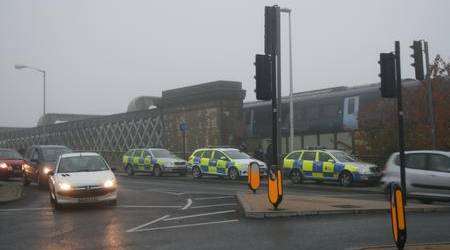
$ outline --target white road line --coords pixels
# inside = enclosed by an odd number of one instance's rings
[[[216,221],[201,223],[188,224],[172,226],[160,227],[144,229],[142,229],[134,231],[135,232],[154,231],[159,230],[171,229],[180,228],[191,227],[207,225],[218,224],[226,223],[239,222],[239,220],[235,219],[231,220],[219,221]]]
[[[216,207],[229,206],[234,206],[238,204],[236,203],[227,203],[223,204],[218,204],[208,205],[196,206],[190,207],[191,209],[204,208]]]
[[[159,218],[144,224],[138,226],[134,228],[128,230],[125,232],[133,232],[147,226],[155,223],[165,219],[166,218],[170,216],[171,215],[166,215],[164,216],[163,216]]]
[[[194,200],[206,200],[221,199],[234,198],[234,196],[222,196],[218,197],[208,197],[194,198]]]
[[[160,205],[162,206],[152,205],[121,205],[119,206],[115,206],[118,208],[181,208],[184,206],[164,206]]]
[[[166,221],[179,220],[188,218],[199,217],[213,215],[219,214],[232,213],[236,212],[236,210],[225,210],[227,211],[222,211],[207,213],[196,214],[183,216],[177,217],[173,217],[166,219],[163,220]]]
[[[190,199],[187,199],[187,204],[181,209],[184,210],[185,210],[189,208],[192,204],[192,199],[188,198]]]
[[[5,209],[0,209],[0,212],[6,212],[23,211],[36,211],[47,210],[51,210],[54,208],[48,207],[43,207],[39,208],[21,208]]]

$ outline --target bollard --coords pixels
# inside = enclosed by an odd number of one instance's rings
[[[250,190],[254,191],[252,192],[256,194],[256,190],[260,187],[260,172],[259,165],[255,162],[253,162],[249,164],[248,171],[248,183]]]
[[[274,209],[277,209],[278,205],[281,203],[283,194],[282,179],[282,174],[280,170],[275,168],[276,169],[273,168],[269,169],[268,178],[268,195],[269,201],[274,207]]]
[[[407,237],[407,231],[405,213],[405,205],[404,198],[401,187],[396,183],[389,183],[389,189],[390,211],[391,217],[392,229],[394,240],[398,249],[404,249]]]

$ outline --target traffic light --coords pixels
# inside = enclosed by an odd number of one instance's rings
[[[277,36],[280,25],[279,24],[280,13],[279,8],[278,6],[266,6],[265,9],[265,34],[264,38],[265,44],[265,54],[267,55],[271,55],[276,51],[278,47],[277,42]]]
[[[387,98],[392,98],[396,97],[396,86],[395,55],[392,53],[380,53],[380,62],[379,60],[380,68],[380,73],[379,75],[381,79],[381,85],[380,89],[381,93],[381,96]]]
[[[415,76],[417,80],[424,80],[423,60],[422,44],[421,41],[413,41],[413,45],[409,47],[412,49],[413,49],[413,54],[410,56],[414,59],[414,63],[410,64],[415,68]]]
[[[271,100],[272,98],[271,72],[271,63],[270,56],[268,55],[256,55],[255,60],[256,76],[255,74],[256,86],[256,90],[255,88],[256,96],[257,100]]]

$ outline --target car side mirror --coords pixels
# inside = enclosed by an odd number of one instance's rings
[[[49,176],[53,176],[54,174],[54,170],[50,170],[47,174]]]
[[[116,171],[117,168],[114,166],[110,166],[111,171],[114,171],[112,172]]]
[[[221,156],[223,157],[220,157],[220,160],[228,161],[228,160],[225,156]]]
[[[335,163],[335,160],[331,159],[329,159],[328,162]]]

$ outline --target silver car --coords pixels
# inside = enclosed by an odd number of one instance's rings
[[[420,151],[409,151],[405,152],[405,158],[406,166],[405,170],[406,180],[406,189],[409,196],[416,197],[424,201],[430,201],[431,199],[450,200],[450,152],[429,150],[424,150]],[[389,183],[393,182],[400,183],[400,166],[399,153],[395,153],[391,155],[386,164],[382,181],[386,188]]]

